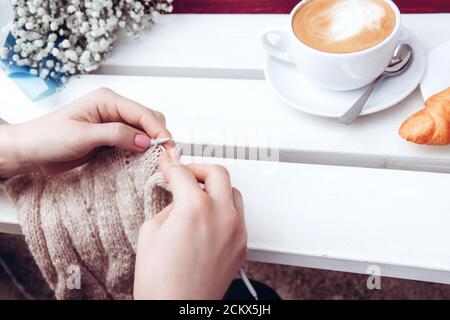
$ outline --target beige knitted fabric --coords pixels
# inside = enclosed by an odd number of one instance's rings
[[[132,299],[135,252],[139,229],[144,220],[154,216],[171,201],[171,195],[166,184],[157,171],[157,167],[161,151],[160,147],[153,147],[143,154],[136,154],[115,149],[104,150],[93,160],[86,165],[62,175],[48,178],[42,175],[25,175],[12,178],[5,183],[6,192],[17,209],[19,220],[28,245],[43,275],[58,299]],[[81,288],[77,289],[77,279],[80,279]]]

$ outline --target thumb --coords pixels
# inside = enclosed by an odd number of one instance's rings
[[[237,189],[236,188],[232,188],[233,200],[234,205],[238,213],[243,216],[244,214],[244,205],[241,192]]]
[[[90,123],[89,130],[87,130],[88,138],[87,140],[90,145],[90,149],[92,149],[101,146],[112,146],[131,151],[138,152],[142,152],[148,149],[151,143],[151,138],[145,133],[128,125],[118,122],[111,123],[91,124]]]

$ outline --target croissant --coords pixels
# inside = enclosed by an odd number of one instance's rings
[[[432,96],[426,101],[424,109],[417,112],[404,121],[399,130],[400,136],[407,140],[418,144],[435,145],[446,145],[450,144],[450,87],[445,90]]]

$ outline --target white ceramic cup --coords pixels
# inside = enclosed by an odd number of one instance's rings
[[[294,63],[302,74],[318,86],[327,89],[338,91],[343,91],[356,89],[364,86],[370,83],[378,77],[388,65],[390,61],[401,34],[401,21],[400,12],[397,6],[390,0],[383,0],[390,5],[394,12],[396,17],[396,24],[391,34],[379,44],[364,50],[350,53],[331,53],[318,50],[308,46],[299,40],[294,33],[292,26],[292,21],[296,12],[306,3],[313,0],[304,0],[297,4],[290,14],[289,26],[270,26],[261,36],[262,44],[266,51],[273,57],[283,61]],[[275,42],[271,42],[269,37],[274,36],[279,36],[279,41]]]

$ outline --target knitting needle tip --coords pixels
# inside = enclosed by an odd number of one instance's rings
[[[174,142],[172,138],[155,138],[157,139],[152,139],[151,142],[151,146],[158,146],[170,141]]]
[[[244,270],[242,268],[239,270],[240,276],[241,278],[248,290],[255,300],[259,300],[257,293],[247,276]]]

